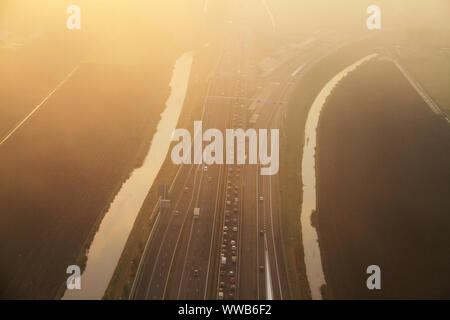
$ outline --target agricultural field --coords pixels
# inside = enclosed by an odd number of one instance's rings
[[[204,45],[213,29],[194,33],[195,28],[203,29],[202,20],[188,29],[181,26],[192,23],[193,15],[186,15],[182,5],[175,10],[162,5],[149,16],[138,6],[131,9],[141,11],[139,18],[130,23],[127,8],[110,6],[105,13],[97,2],[78,1],[86,14],[82,30],[70,32],[65,27],[67,1],[62,1],[44,12],[40,10],[42,3],[17,1],[17,13],[29,19],[29,26],[18,28],[7,20],[1,25],[0,62],[0,138],[6,137],[38,104],[42,106],[0,146],[0,298],[51,299],[56,297],[61,286],[65,284],[67,266],[75,263],[84,267],[86,251],[111,201],[134,168],[140,165],[147,151],[169,94],[169,83],[175,61],[183,52]],[[164,27],[157,28],[164,15]]]
[[[443,117],[435,115],[391,62],[383,61],[374,61],[363,65],[342,81],[329,98],[321,114],[318,139],[318,160],[316,172],[318,176],[318,232],[327,283],[327,297],[342,299],[413,299],[448,298],[450,281],[448,271],[450,267],[449,243],[450,213],[450,127]],[[368,290],[366,286],[366,267],[377,264],[381,269],[381,290]]]

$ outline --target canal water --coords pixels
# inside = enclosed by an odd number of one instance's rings
[[[312,226],[311,217],[316,208],[316,180],[315,159],[317,130],[320,114],[327,98],[342,79],[362,64],[374,58],[378,54],[372,54],[356,62],[343,70],[328,82],[322,89],[314,101],[309,111],[305,128],[305,140],[303,149],[302,166],[303,199],[301,213],[302,238],[304,250],[307,277],[311,292],[312,299],[317,300],[322,299],[321,287],[326,284],[321,259],[321,254],[318,239],[317,230]]]
[[[81,277],[81,290],[66,290],[63,299],[101,299],[103,296],[116,267],[135,220],[152,185],[166,157],[170,145],[172,133],[175,129],[183,106],[189,81],[193,57],[193,52],[186,52],[175,63],[170,84],[171,90],[165,109],[161,114],[161,118],[157,126],[157,130],[152,139],[150,148],[141,167],[134,170],[129,178],[122,186],[104,217],[89,249],[87,255],[87,265]]]

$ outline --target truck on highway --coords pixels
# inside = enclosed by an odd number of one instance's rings
[[[200,208],[194,208],[194,218],[197,219],[199,218],[200,212]]]

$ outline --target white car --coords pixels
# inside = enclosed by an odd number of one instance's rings
[[[259,199],[261,201],[265,200],[264,199],[263,196],[260,196]]]

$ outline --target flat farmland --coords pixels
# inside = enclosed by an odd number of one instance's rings
[[[443,117],[434,114],[391,62],[383,61],[373,61],[362,66],[342,81],[329,98],[322,112],[319,126],[317,171],[318,179],[318,222],[319,240],[327,283],[327,297],[341,299],[385,299],[450,298],[450,292],[450,214],[450,127]],[[366,268],[373,264],[381,267],[381,290],[368,290],[366,286]]]
[[[175,53],[167,53],[164,58],[153,58],[152,63],[138,66],[128,66],[100,64],[81,64],[79,68],[16,133],[0,147],[0,298],[53,298],[58,288],[65,280],[67,266],[74,263],[86,247],[108,206],[122,183],[136,166],[140,164],[154,132],[169,91],[168,85],[175,57]]]

